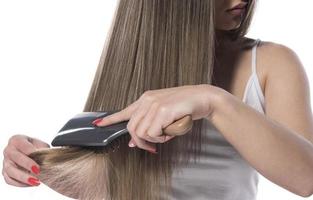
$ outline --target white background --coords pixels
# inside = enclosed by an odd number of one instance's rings
[[[0,148],[2,152],[9,138],[15,134],[25,134],[36,137],[49,143],[56,133],[67,120],[82,110],[89,91],[105,40],[108,29],[112,18],[116,0],[94,0],[90,1],[74,0],[56,0],[52,1],[42,0],[0,0],[0,119],[1,123],[0,130]],[[313,60],[312,55],[313,43],[312,34],[313,2],[306,0],[261,0],[252,26],[248,36],[268,41],[272,41],[283,44],[291,48],[298,54],[304,65],[310,82],[312,95],[313,73]],[[1,199],[10,199],[14,200],[21,199],[68,199],[51,190],[42,184],[38,187],[24,188],[18,188],[7,185],[1,176],[0,183]],[[258,200],[269,199],[300,200],[301,198],[274,184],[260,176]],[[0,158],[2,163],[3,157],[1,153]]]

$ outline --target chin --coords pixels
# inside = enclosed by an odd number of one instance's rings
[[[239,28],[241,24],[242,23],[235,22],[237,23],[230,24],[226,26],[226,25],[222,27],[218,27],[219,30],[226,31],[231,31]]]

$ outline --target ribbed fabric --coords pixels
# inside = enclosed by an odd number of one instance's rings
[[[203,150],[200,156],[199,162],[195,163],[174,172],[172,178],[172,194],[169,194],[172,200],[254,200],[256,199],[259,176],[258,172],[245,161],[238,152],[223,136],[208,120],[205,120],[204,126],[205,125],[207,133],[203,139]],[[252,73],[246,85],[244,95],[242,101],[260,112],[264,114],[264,98],[256,72],[256,53],[257,47],[260,41],[258,39],[252,50]]]

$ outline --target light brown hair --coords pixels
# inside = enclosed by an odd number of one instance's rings
[[[145,91],[186,85],[211,84],[214,61],[215,34],[214,25],[214,0],[120,0],[115,15],[108,39],[103,49],[99,64],[83,111],[102,111],[121,110],[137,100]],[[148,200],[160,199],[161,195],[170,192],[171,176],[174,170],[191,162],[196,162],[201,149],[201,135],[206,133],[202,127],[203,119],[194,121],[193,130],[183,136],[177,137],[164,144],[157,144],[158,154],[154,155],[138,148],[132,149],[128,147],[129,136],[122,139],[118,149],[109,153],[105,153],[100,149],[89,149],[73,147],[65,147],[40,150],[30,155],[41,167],[41,173],[38,177],[41,181],[62,194],[79,199],[102,199],[125,200],[133,199]],[[254,1],[251,1],[247,15],[239,29],[232,32],[237,36],[242,38],[250,22]]]

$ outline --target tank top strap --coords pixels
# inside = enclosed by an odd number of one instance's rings
[[[260,41],[260,39],[258,39],[257,38],[256,43],[253,48],[252,51],[252,74],[256,74],[256,63],[257,59],[256,61],[257,57],[256,55],[257,53],[257,46],[259,45]]]

